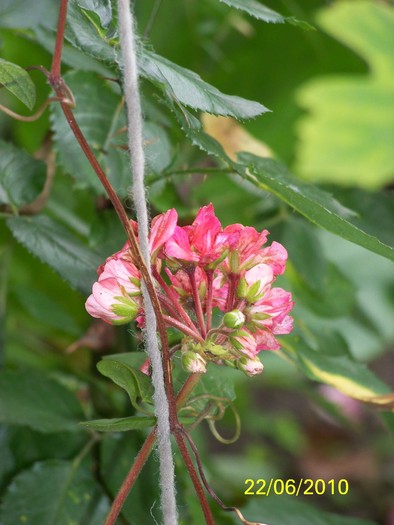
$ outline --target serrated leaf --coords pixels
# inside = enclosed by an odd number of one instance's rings
[[[6,89],[14,95],[31,110],[34,107],[36,99],[36,93],[35,86],[28,73],[24,69],[17,65],[0,58],[0,84]]]
[[[31,469],[27,470],[16,476],[5,494],[1,510],[1,525],[14,525],[18,523],[23,523],[29,525],[76,525],[82,523],[86,525],[102,525],[109,508],[109,503],[107,497],[94,479],[90,469],[85,467],[80,467],[74,462],[50,460],[40,463],[36,463]]]
[[[121,432],[141,429],[154,426],[156,422],[156,418],[152,417],[134,416],[129,417],[108,419],[100,419],[79,423],[82,427],[102,432]]]
[[[137,398],[146,403],[152,403],[153,387],[150,378],[138,369],[146,359],[145,355],[139,352],[134,353],[121,354],[108,356],[98,363],[97,367],[100,373],[111,379],[115,383],[126,391],[133,406],[138,409],[140,408],[137,402]],[[136,365],[135,362],[140,362],[141,364]],[[142,354],[143,359],[139,358]]]
[[[243,165],[248,167],[249,173],[238,168],[238,173],[252,182],[258,187],[272,192],[315,224],[331,232],[389,259],[394,260],[394,248],[378,238],[367,233],[358,226],[356,214],[343,206],[328,193],[311,184],[296,177],[290,173],[284,165],[271,159],[263,159],[250,154],[241,154],[238,159]]]
[[[262,104],[235,96],[223,94],[218,89],[202,80],[195,72],[182,67],[159,55],[145,49],[141,53],[139,65],[142,75],[157,84],[165,93],[167,97],[187,106],[209,113],[217,115],[230,116],[237,118],[252,118],[268,111]]]
[[[12,370],[3,370],[0,374],[0,421],[10,424],[25,425],[41,432],[78,431],[78,423],[83,417],[81,406],[73,394],[66,388],[55,381],[36,371],[27,369],[18,371]]]
[[[359,77],[339,75],[315,79],[302,86],[298,93],[299,103],[311,113],[300,121],[299,130],[300,142],[298,158],[298,168],[301,174],[313,180],[332,182],[347,186],[353,185],[373,189],[380,188],[393,180],[394,164],[394,151],[392,146],[394,139],[394,107],[392,101],[392,95],[394,84],[394,60],[392,51],[394,46],[394,7],[371,1],[362,0],[356,3],[349,1],[339,2],[320,12],[318,20],[323,29],[359,54],[369,64],[369,74]]]
[[[99,256],[85,245],[67,229],[47,216],[21,217],[7,218],[7,224],[15,238],[33,254],[53,269],[64,279],[77,289],[86,294],[90,293],[92,284],[96,279],[96,269],[102,262]]]
[[[310,379],[328,384],[352,398],[373,404],[376,397],[390,393],[389,387],[379,379],[364,365],[354,360],[350,354],[345,341],[337,334],[333,333],[327,334],[320,332],[318,336],[309,334],[308,342],[303,336],[297,335],[288,336],[282,340],[282,349],[284,353],[300,366],[303,371]],[[376,404],[379,405],[379,397]]]
[[[294,18],[290,17],[284,17],[275,11],[262,4],[256,0],[221,0],[219,1],[229,6],[245,12],[251,16],[259,20],[269,23],[282,23],[289,22],[296,25],[301,25],[308,28],[312,27],[304,22],[299,21]]]
[[[45,183],[46,175],[46,167],[44,162],[33,158],[24,151],[9,143],[0,140],[0,203],[8,204],[12,207],[17,209],[24,205],[32,202],[41,192]]]
[[[81,8],[89,10],[95,13],[98,17],[103,28],[107,28],[111,22],[112,18],[112,8],[110,0],[77,0],[78,4]]]
[[[108,64],[115,64],[117,59],[117,54],[110,39],[107,39],[106,32],[99,31],[96,25],[86,15],[81,7],[82,0],[71,0],[68,5],[67,19],[67,23],[65,35],[66,40],[78,49],[90,56]],[[104,10],[98,14],[101,22],[102,17],[106,18],[105,11],[105,6],[102,6]],[[91,5],[93,1],[84,0],[83,4],[87,3]]]
[[[67,73],[64,77],[65,81],[75,95],[77,105],[74,111],[75,117],[85,137],[116,191],[122,196],[126,196],[128,188],[131,182],[131,177],[128,154],[118,147],[119,139],[115,133],[125,125],[121,97],[112,91],[106,83],[96,75],[92,73],[78,71]],[[51,109],[51,120],[54,136],[55,146],[59,154],[59,161],[64,170],[75,178],[79,187],[93,187],[99,195],[104,193],[103,188],[70,129],[59,106],[54,104]],[[127,137],[123,135],[123,143],[127,144]]]

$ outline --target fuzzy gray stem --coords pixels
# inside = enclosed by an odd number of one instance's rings
[[[138,222],[141,251],[150,273],[150,260],[148,236],[148,214],[144,182],[144,167],[145,163],[143,147],[143,123],[139,90],[134,29],[134,23],[130,8],[129,0],[118,0],[120,42],[123,61],[123,77],[124,91],[127,109],[129,145],[133,178],[133,198]],[[157,329],[155,312],[145,286],[142,287],[146,319],[145,342],[147,352],[151,360],[155,408],[157,419],[158,453],[159,451],[161,495],[164,525],[177,525],[178,521],[176,506],[175,491],[174,468],[170,437],[169,408],[165,390],[162,361],[157,336]]]

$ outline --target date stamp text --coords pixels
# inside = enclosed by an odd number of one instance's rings
[[[278,478],[276,479],[272,478],[268,480],[264,479],[245,479],[246,488],[243,494],[257,496],[282,495],[284,494],[297,496],[301,495],[306,496],[338,495],[346,495],[349,491],[349,482],[345,479],[334,480],[334,479],[327,480],[319,479],[314,480],[309,478],[302,478],[298,480],[292,479],[285,480]]]

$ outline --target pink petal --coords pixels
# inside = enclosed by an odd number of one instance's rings
[[[159,248],[172,236],[176,227],[178,218],[177,213],[175,209],[169,209],[166,213],[156,216],[152,221],[149,241],[149,245],[151,254],[156,253]]]

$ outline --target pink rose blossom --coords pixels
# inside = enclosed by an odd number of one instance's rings
[[[167,257],[184,262],[188,262],[201,265],[205,267],[217,261],[221,258],[227,247],[227,237],[220,235],[222,228],[220,222],[214,213],[213,205],[211,204],[200,209],[194,221],[191,226],[179,227],[176,228],[173,236],[166,242],[165,251]]]
[[[190,372],[204,374],[208,362],[234,366],[251,376],[261,373],[264,367],[257,357],[258,353],[265,350],[275,350],[281,347],[275,336],[290,333],[293,328],[293,320],[289,313],[293,306],[291,293],[274,286],[276,277],[284,272],[287,258],[287,250],[279,243],[274,241],[270,246],[265,246],[269,231],[258,232],[255,228],[238,224],[233,224],[223,229],[219,220],[215,215],[213,205],[201,207],[192,225],[181,227],[177,225],[177,212],[172,209],[152,219],[149,241],[154,280],[166,326],[174,328],[184,334],[181,342],[183,366]],[[135,320],[138,328],[145,328],[145,313],[142,305],[141,276],[127,242],[122,249],[107,259],[98,270],[98,281],[94,283],[92,293],[86,302],[86,309],[93,316],[113,324],[120,324]],[[137,236],[138,227],[134,221],[130,221]]]

